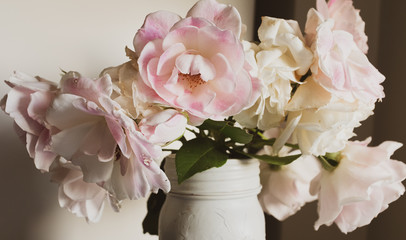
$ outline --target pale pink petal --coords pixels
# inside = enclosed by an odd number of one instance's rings
[[[198,28],[202,28],[208,26],[212,26],[213,24],[208,20],[204,18],[196,17],[188,17],[183,19],[178,22],[172,27],[171,31],[175,30],[175,29],[184,27],[191,26]]]
[[[59,184],[58,200],[61,207],[66,208],[77,216],[80,217],[85,217],[88,222],[96,222],[100,219],[104,206],[104,201],[108,194],[105,190],[94,183],[87,183],[83,181],[81,171],[69,166],[58,166],[58,168],[52,170],[52,180]]]
[[[34,91],[51,91],[56,90],[57,86],[55,83],[46,80],[39,77],[33,77],[27,74],[20,72],[16,71],[15,70],[11,76],[10,76],[9,80],[5,82],[12,87],[18,86],[21,87]]]
[[[114,161],[104,162],[100,161],[97,155],[87,155],[78,151],[76,154],[72,156],[71,160],[73,164],[79,166],[83,173],[83,181],[91,183],[98,183],[106,181],[110,178],[112,174]]]
[[[324,22],[324,18],[319,12],[312,8],[308,11],[307,18],[305,26],[305,31],[303,31],[307,34],[305,35],[306,43],[309,47],[312,45],[315,40],[316,35],[317,31],[316,31],[318,26],[322,23]]]
[[[148,64],[148,76],[147,78],[149,82],[151,87],[158,96],[160,98],[156,98],[155,101],[159,103],[168,104],[168,102],[173,102],[175,98],[176,100],[176,95],[171,94],[171,92],[167,89],[166,85],[168,84],[169,80],[167,76],[158,76],[156,73],[158,65],[158,59],[152,59]],[[177,69],[173,69],[175,76],[177,76]]]
[[[173,109],[168,109],[147,117],[147,118],[142,119],[139,125],[140,130],[149,141],[154,144],[163,145],[169,142],[176,140],[182,136],[186,129],[187,119],[184,115]]]
[[[163,52],[162,45],[162,40],[158,40],[156,41],[152,41],[147,43],[143,49],[143,51],[141,52],[137,62],[139,70],[141,77],[139,80],[143,80],[145,85],[146,84],[148,87],[152,87],[148,80],[148,75],[149,62],[153,60],[157,62],[159,57]],[[155,74],[157,74],[157,71],[155,71]]]
[[[102,186],[115,196],[118,200],[129,199],[138,199],[142,197],[146,197],[155,187],[150,183],[151,178],[154,174],[159,175],[155,173],[151,172],[149,168],[145,168],[133,155],[128,161],[130,165],[127,170],[125,175],[122,175],[120,170],[119,163],[117,162],[112,175],[111,179]],[[161,175],[164,176],[163,172]]]
[[[80,150],[82,146],[83,140],[87,134],[92,128],[95,124],[95,122],[84,122],[75,126],[65,129],[54,135],[52,135],[51,142],[51,150],[61,156],[70,161],[76,153]]]
[[[365,33],[365,23],[362,19],[359,14],[360,11],[354,8],[352,0],[337,0],[329,1],[328,6],[328,17],[334,19],[335,23],[334,28],[336,30],[343,30],[353,35],[354,40],[359,48],[363,53],[367,53],[368,49],[367,41],[368,39]]]
[[[208,81],[214,78],[216,74],[215,66],[207,59],[203,57],[200,55],[194,55],[196,54],[186,52],[186,53],[181,55],[176,58],[176,62],[175,65],[176,67],[181,73],[186,74],[196,75],[200,74],[200,78],[204,81]]]
[[[111,133],[117,144],[121,150],[123,154],[127,157],[129,156],[131,152],[127,145],[125,133],[121,125],[117,122],[111,119],[107,118],[106,117],[106,122],[109,129]]]
[[[226,93],[233,93],[238,86],[236,82],[237,77],[238,78],[237,74],[230,64],[230,62],[228,58],[222,54],[220,53],[219,53],[215,55],[210,59],[214,66],[215,66],[216,78],[211,81],[208,82],[208,84],[215,92],[220,91]]]
[[[329,10],[326,0],[317,0],[316,5],[316,7],[317,9],[324,18],[325,19],[327,19],[329,16]],[[330,6],[334,1],[335,0],[330,0],[329,3]]]
[[[17,133],[22,141],[25,142],[26,142],[26,148],[28,153],[31,158],[34,158],[35,156],[35,151],[39,136],[28,133],[22,130],[19,126],[15,124],[14,127],[17,131]]]
[[[82,146],[80,149],[81,152],[86,155],[96,155],[99,161],[104,162],[108,162],[114,160],[116,148],[117,144],[105,122],[100,121],[92,126],[82,140]]]
[[[18,87],[14,87],[16,88],[11,89],[7,95],[7,101],[5,107],[5,112],[9,114],[11,118],[13,118],[16,124],[23,130],[30,133],[38,136],[41,132],[44,126],[30,117],[27,111],[27,109],[31,101],[30,93],[33,93],[26,89]]]
[[[243,108],[249,104],[252,92],[253,92],[252,79],[248,73],[244,70],[242,70],[236,73],[235,72],[234,86],[227,85],[228,89],[224,88],[223,91],[224,91],[221,98],[216,98],[209,106],[206,111],[213,114],[218,113],[221,115],[234,115],[240,112]],[[214,83],[218,87],[226,87],[223,85]],[[227,76],[216,76],[220,79]],[[233,98],[233,96],[240,96],[237,98]]]
[[[222,53],[230,62],[231,67],[234,69],[240,69],[244,64],[245,60],[245,56],[242,44],[240,42],[238,39],[227,31],[221,31],[214,27],[206,27],[199,30],[199,36],[198,40],[199,42],[199,46],[198,50],[210,56],[214,56],[218,53]]]
[[[98,121],[98,116],[91,115],[77,108],[74,103],[82,103],[86,105],[86,101],[79,97],[74,95],[68,94],[61,94],[54,100],[52,104],[49,108],[47,112],[46,121],[51,125],[59,129],[66,129],[84,122],[91,122]]]
[[[110,96],[112,92],[112,84],[111,79],[109,75],[105,75],[98,79],[93,79],[82,77],[79,73],[75,72],[69,72],[63,76],[60,83],[62,92],[79,96],[85,98],[94,102],[97,102],[97,100],[101,95],[105,95]]]
[[[272,170],[267,164],[262,165],[260,174],[262,189],[258,197],[264,211],[281,221],[296,213],[303,205],[318,198],[310,194],[309,189],[311,180],[319,173],[320,167],[316,159],[312,156],[309,155],[299,158],[289,165],[283,166],[279,169]]]
[[[352,35],[347,32],[339,30],[332,31],[330,26],[325,22],[318,27],[317,34],[317,39],[315,43],[315,51],[317,60],[313,65],[311,69],[314,74],[314,79],[318,82],[330,92],[336,96],[350,102],[358,100],[368,103],[373,102],[384,97],[383,87],[380,84],[384,81],[385,77],[369,62],[367,58],[356,45],[353,40]]]
[[[233,32],[235,36],[239,37],[241,33],[241,28],[242,24],[240,15],[236,8],[230,5],[221,4],[214,0],[201,0],[196,3],[189,11],[187,14],[187,17],[201,17],[213,22],[218,28],[223,29],[229,30]]]
[[[150,14],[146,16],[143,26],[138,31],[134,38],[134,43],[135,50],[138,55],[139,56],[144,47],[147,43],[156,39],[161,39],[165,37],[168,33],[171,27],[177,22],[181,19],[180,16],[170,12],[164,11],[159,11]]]
[[[54,98],[54,94],[49,92],[35,92],[30,95],[31,99],[30,103],[27,107],[27,113],[32,119],[37,121],[40,123],[44,123],[46,113]]]
[[[50,146],[49,146],[51,139],[50,131],[48,129],[44,129],[40,135],[39,136],[37,141],[36,142],[35,148],[34,161],[36,168],[42,171],[48,172],[51,165],[54,161],[58,155],[50,150]]]
[[[319,189],[319,218],[314,225],[317,230],[322,224],[331,225],[334,221],[344,233],[350,232],[359,227],[369,224],[371,220],[388,207],[388,204],[400,197],[405,191],[404,187],[401,183],[406,177],[406,165],[399,161],[391,160],[390,156],[401,144],[393,142],[386,142],[377,147],[368,147],[364,143],[354,142],[349,142],[346,147],[341,153],[341,159],[338,167],[331,172],[323,171],[320,176],[313,181],[312,191],[316,193]]]
[[[186,50],[185,46],[181,43],[175,43],[163,52],[161,56],[160,55],[159,60],[157,68],[157,75],[162,76],[162,75],[171,74],[177,57],[181,54],[186,51]]]
[[[194,50],[198,52],[199,52],[199,35],[200,29],[194,26],[186,26],[184,27],[175,29],[167,34],[163,40],[162,45],[162,49],[167,49],[173,45],[177,43],[182,43],[185,48],[188,49]],[[148,51],[148,47],[146,50]],[[145,51],[144,48],[143,51]]]
[[[134,94],[138,97],[140,101],[145,102],[153,102],[151,103],[158,102],[165,102],[155,91],[142,80],[140,74],[139,76],[135,82],[135,90]]]
[[[216,96],[216,92],[212,91],[206,86],[197,86],[192,92],[188,92],[178,97],[174,103],[176,106],[182,109],[187,109],[190,114],[199,117],[203,118],[212,117],[206,110],[211,103],[215,100]]]

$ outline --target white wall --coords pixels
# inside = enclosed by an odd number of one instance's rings
[[[146,14],[158,10],[168,10],[184,16],[195,0],[70,0],[1,0],[0,8],[0,79],[5,81],[14,69],[33,75],[39,75],[53,81],[59,81],[60,69],[78,71],[89,77],[96,77],[103,68],[119,64],[127,60],[124,51],[126,45],[132,48],[132,39],[136,31],[141,25]],[[0,113],[0,190],[0,239],[42,240],[117,239],[158,239],[142,234],[141,223],[146,212],[144,200],[126,201],[120,214],[113,213],[107,205],[101,223],[87,225],[84,219],[77,218],[65,210],[59,208],[57,201],[57,187],[50,183],[48,178],[34,169],[31,159],[27,156],[24,146],[17,138],[12,128],[12,122],[4,113]],[[254,0],[228,0],[223,2],[232,3],[240,10],[243,20],[249,28],[248,36],[252,35]],[[0,81],[0,97],[9,90],[4,81]]]

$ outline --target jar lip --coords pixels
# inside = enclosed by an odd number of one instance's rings
[[[171,191],[166,195],[178,198],[184,198],[191,199],[189,198],[198,199],[203,199],[201,200],[208,199],[206,200],[213,199],[229,199],[247,197],[254,196],[258,195],[262,188],[262,186],[257,186],[259,187],[243,191],[223,192],[202,192],[180,191]]]
[[[179,197],[183,195],[194,196],[200,198],[207,196],[226,196],[226,198],[232,197],[237,195],[244,196],[255,195],[259,193],[261,186],[259,176],[259,161],[255,159],[246,159],[242,160],[238,159],[230,159],[222,166],[218,168],[214,167],[194,175],[180,184],[178,184],[174,156],[165,162],[165,171],[172,185],[170,194]]]

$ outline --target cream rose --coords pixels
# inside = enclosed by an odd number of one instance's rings
[[[261,25],[258,30],[258,34],[260,41],[259,46],[245,44],[246,55],[251,58],[254,54],[255,61],[250,60],[248,61],[257,71],[255,75],[261,80],[261,95],[252,107],[242,112],[235,117],[238,122],[244,126],[251,127],[258,127],[265,130],[278,125],[284,118],[286,114],[285,107],[290,98],[292,89],[291,82],[298,82],[301,76],[306,74],[313,60],[312,52],[307,48],[305,44],[297,22],[292,20],[287,20],[268,17],[263,17]]]

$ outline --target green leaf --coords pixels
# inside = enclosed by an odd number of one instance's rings
[[[253,158],[255,158],[264,161],[269,164],[278,165],[285,165],[289,164],[297,159],[302,156],[302,154],[292,155],[285,156],[283,157],[267,155],[259,155],[240,152],[240,153],[250,157]]]
[[[226,125],[222,128],[221,132],[225,137],[229,137],[232,141],[240,143],[246,144],[251,142],[253,138],[253,135],[248,133],[244,130],[240,128],[228,125]]]
[[[208,119],[203,124],[199,126],[199,129],[203,129],[211,131],[215,131],[222,135],[225,138],[230,138],[232,141],[245,144],[249,143],[252,141],[253,135],[238,127],[235,127],[231,125],[229,125],[229,122],[225,121],[215,121]]]
[[[208,119],[207,119],[199,126],[198,127],[199,129],[214,130],[219,130],[224,127],[227,123],[228,122],[222,121],[216,121]]]
[[[249,145],[252,147],[256,149],[261,149],[265,146],[267,145],[268,146],[272,146],[275,142],[275,138],[269,139],[265,139],[257,138]]]
[[[176,162],[176,169],[178,177],[178,183],[181,183],[195,174],[203,171],[213,167],[219,167],[225,164],[229,156],[223,151],[217,148],[216,142],[210,139],[206,138],[196,138],[185,143],[179,150],[176,155],[175,164]]]

